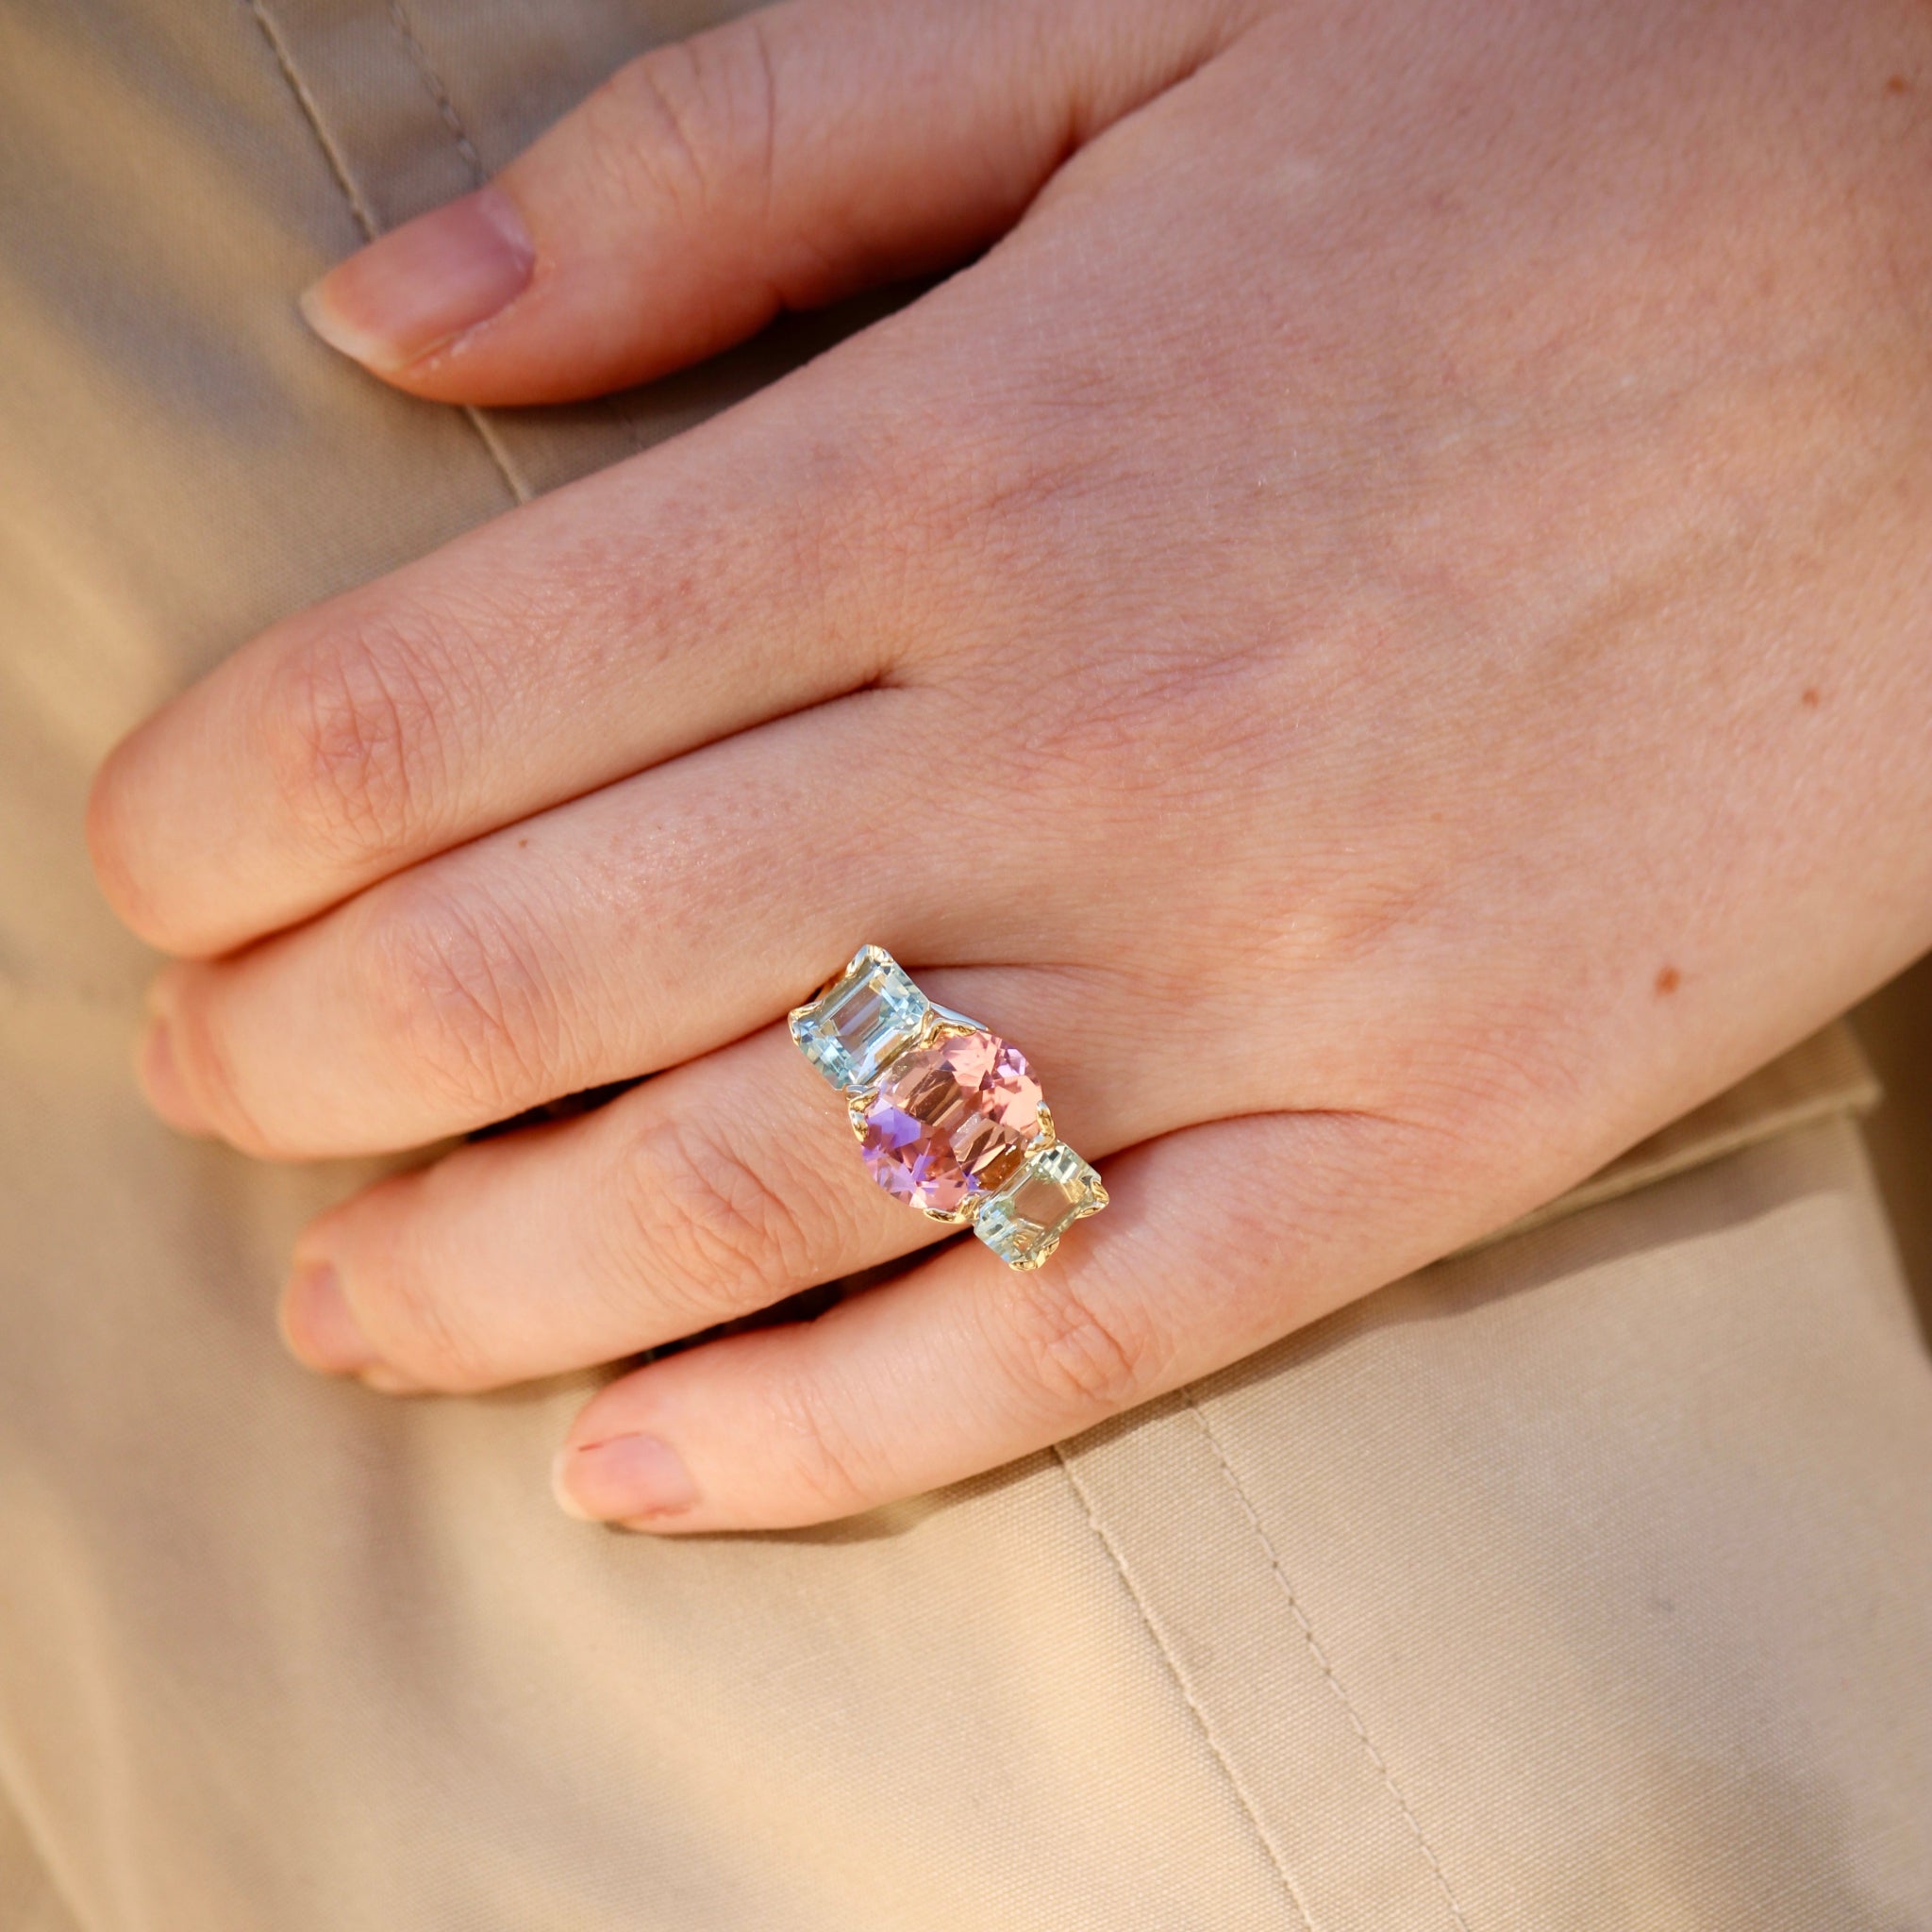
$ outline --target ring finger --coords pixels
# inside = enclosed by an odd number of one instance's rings
[[[430,1169],[387,1180],[319,1220],[299,1241],[283,1325],[298,1355],[318,1370],[367,1375],[377,1387],[460,1391],[486,1388],[604,1361],[701,1330],[941,1239],[946,1231],[874,1184],[851,1140],[843,1107],[808,1068],[783,1027],[770,1027],[650,1081],[592,1114],[465,1147]],[[1022,1043],[1069,1143],[1093,1158],[1199,1116],[1202,1098],[1158,1051],[1103,1078],[1085,1041],[1120,1037],[1127,1000],[1118,982],[1053,971],[997,969],[922,974],[925,990]]]

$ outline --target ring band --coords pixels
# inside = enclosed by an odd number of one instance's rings
[[[842,970],[789,1016],[791,1034],[812,1065],[846,1099],[849,1118],[872,1176],[882,1188],[939,1222],[971,1225],[981,1241],[1014,1269],[1035,1269],[1048,1258],[1072,1222],[1102,1210],[1109,1199],[1094,1169],[1057,1137],[1052,1118],[1024,1054],[978,1023],[930,1001],[883,948],[866,944]]]

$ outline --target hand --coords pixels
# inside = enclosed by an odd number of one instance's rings
[[[821,1316],[708,1341],[611,1381],[575,1422],[558,1479],[579,1511],[672,1530],[803,1524],[1008,1460],[1228,1362],[1508,1220],[1803,1035],[1932,942],[1932,21],[1903,6],[1374,0],[1336,8],[1203,0],[797,0],[634,64],[481,193],[385,238],[322,283],[310,314],[326,336],[417,395],[494,405],[592,393],[688,363],[792,307],[990,250],[907,308],[697,431],[511,514],[387,579],[277,625],[132,736],[100,777],[90,829],[105,889],[137,931],[184,958],[159,979],[143,1079],[163,1116],[263,1155],[306,1158],[422,1144],[597,1084],[657,1073],[600,1110],[469,1145],[324,1215],[301,1239],[284,1324],[304,1360],[391,1390],[474,1391],[631,1355],[922,1247],[943,1232],[878,1191],[781,1015],[867,939],[1029,1054],[1069,1141],[1103,1166],[1114,1201],[1038,1274],[1012,1274],[970,1238]]]

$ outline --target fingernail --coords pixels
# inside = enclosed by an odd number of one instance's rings
[[[282,1307],[282,1330],[292,1353],[308,1367],[332,1374],[361,1374],[378,1365],[378,1357],[357,1324],[345,1297],[336,1270],[325,1262],[298,1265],[286,1291]]]
[[[534,247],[514,204],[495,187],[487,187],[403,225],[338,265],[301,296],[299,305],[306,321],[325,342],[371,369],[387,373],[406,368],[500,312],[528,284],[535,260]]]
[[[174,1048],[171,1027],[164,1018],[152,1019],[138,1049],[137,1078],[148,1105],[166,1124],[186,1134],[206,1135],[210,1126],[184,1081]]]
[[[553,1486],[558,1503],[566,1514],[584,1521],[619,1521],[641,1524],[683,1513],[698,1500],[695,1487],[678,1454],[658,1437],[629,1433],[558,1454],[553,1466]]]

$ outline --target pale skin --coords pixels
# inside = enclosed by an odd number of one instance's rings
[[[969,1236],[812,1320],[727,1335],[615,1376],[582,1409],[558,1457],[559,1497],[577,1513],[666,1532],[791,1526],[844,1515],[1006,1462],[1247,1355],[1525,1211],[1802,1037],[1932,944],[1932,25],[1923,6],[1816,0],[1374,0],[1321,8],[1266,0],[793,0],[627,69],[474,200],[375,243],[310,295],[316,326],[381,378],[425,398],[502,406],[603,392],[700,358],[793,308],[919,271],[958,270],[905,309],[700,429],[510,514],[383,580],[276,625],[132,735],[101,774],[89,827],[104,888],[134,928],[167,952],[141,1072],[165,1120],[276,1158],[409,1149],[598,1084],[657,1074],[592,1113],[463,1147],[332,1209],[300,1237],[282,1323],[302,1361],[391,1392],[469,1392],[627,1357],[944,1238],[867,1178],[843,1112],[786,1036],[782,1015],[867,940],[1027,1051],[1065,1137],[1103,1169],[1113,1201],[1037,1274],[1013,1274]]]

